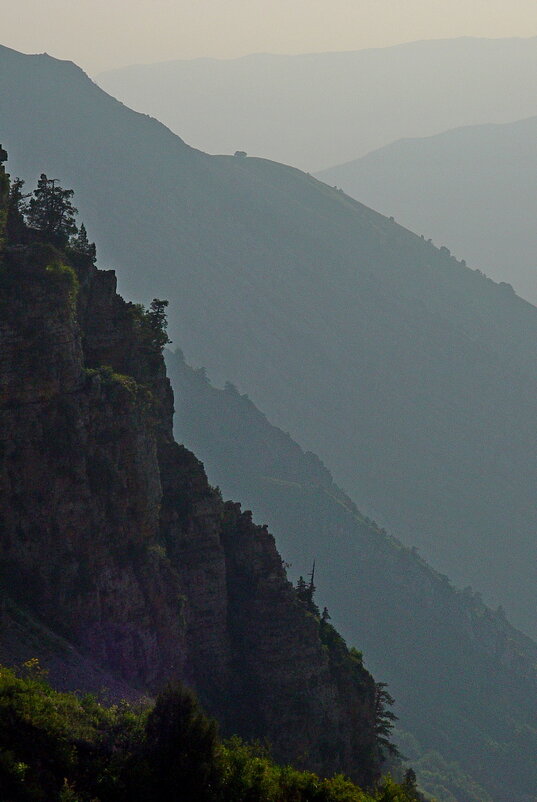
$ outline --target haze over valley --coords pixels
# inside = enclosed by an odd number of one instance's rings
[[[253,54],[237,59],[200,59],[130,66],[96,75],[97,84],[130,107],[158,118],[193,146],[212,153],[232,153],[239,150],[316,172],[361,156],[402,137],[429,136],[460,125],[511,122],[537,113],[537,37],[525,39],[490,39],[467,38],[415,42],[389,47],[343,52],[296,55]]]

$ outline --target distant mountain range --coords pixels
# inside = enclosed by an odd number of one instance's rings
[[[292,56],[261,54],[228,60],[203,59],[131,66],[97,75],[97,81],[104,89],[137,110],[154,115],[192,145],[213,153],[233,153],[240,148],[255,156],[268,157],[312,172],[356,158],[402,137],[427,136],[460,125],[512,121],[537,113],[537,39],[462,39],[422,41],[392,47],[340,53],[324,53]]]
[[[175,387],[175,435],[202,459],[211,481],[219,485],[225,497],[240,498],[257,520],[267,522],[294,579],[308,575],[314,563],[318,605],[327,604],[334,622],[350,643],[363,650],[365,662],[379,679],[386,680],[396,700],[401,751],[412,761],[424,789],[438,800],[469,802],[524,799],[537,783],[537,765],[533,759],[537,746],[537,645],[514,630],[501,612],[494,613],[472,594],[455,590],[446,578],[430,568],[416,553],[366,519],[333,480],[331,474],[313,453],[305,453],[289,435],[273,426],[248,397],[229,384],[222,390],[212,387],[203,371],[190,369],[180,352],[166,355],[168,373]]]
[[[537,479],[537,309],[518,298],[509,287],[495,284],[386,218],[295,169],[259,159],[209,156],[189,147],[157,121],[131,111],[96,87],[78,67],[46,56],[24,56],[5,48],[0,50],[0,139],[9,151],[11,172],[32,180],[43,170],[75,189],[81,214],[105,264],[121,265],[120,287],[129,297],[146,302],[156,296],[170,299],[170,336],[181,344],[190,363],[205,366],[216,383],[228,380],[245,389],[274,422],[320,456],[361,509],[407,544],[419,547],[427,559],[460,586],[471,585],[492,605],[503,604],[510,619],[530,634],[536,634],[537,561],[535,488]]]
[[[336,184],[354,197],[385,214],[395,216],[398,222],[433,239],[437,245],[449,245],[458,256],[464,256],[473,267],[480,268],[494,279],[512,283],[516,291],[533,303],[537,303],[537,230],[534,223],[537,213],[537,116],[516,122],[500,125],[483,125],[459,128],[432,137],[400,140],[359,159],[321,172],[318,177],[330,184]]]

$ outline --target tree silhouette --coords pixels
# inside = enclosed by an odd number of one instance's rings
[[[146,732],[150,771],[152,776],[151,785],[155,796],[148,795],[150,799],[167,800],[182,800],[190,802],[203,802],[215,799],[219,780],[218,740],[216,723],[202,712],[193,693],[180,684],[171,684],[159,695],[154,708],[147,719]]]
[[[84,224],[82,223],[76,235],[70,240],[70,247],[77,252],[89,257],[94,265],[96,261],[96,247],[94,243],[90,243],[87,236],[87,232]]]
[[[169,301],[156,298],[151,302],[149,310],[146,313],[147,322],[152,333],[153,344],[162,350],[165,345],[171,342],[167,333],[167,316],[166,309],[169,303]]]
[[[375,729],[379,746],[390,754],[397,755],[398,753],[397,749],[390,739],[392,730],[397,717],[388,707],[394,704],[394,700],[390,693],[386,690],[387,686],[386,683],[380,682],[375,683]]]
[[[318,617],[319,617],[319,609],[314,600],[314,596],[316,591],[316,587],[314,583],[315,569],[315,560],[314,562],[309,577],[309,582],[306,582],[302,576],[299,577],[295,590],[299,600],[306,608],[309,612]]]
[[[43,233],[48,240],[59,247],[65,247],[70,237],[77,232],[75,217],[78,211],[73,205],[71,201],[74,191],[69,189],[63,189],[59,184],[57,179],[50,179],[43,173],[40,178],[31,198],[25,209],[29,226]]]

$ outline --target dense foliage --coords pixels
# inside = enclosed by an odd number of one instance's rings
[[[192,802],[377,802],[412,802],[419,799],[412,775],[408,775],[402,786],[387,779],[376,791],[364,792],[342,776],[322,779],[311,773],[275,765],[265,748],[247,744],[236,738],[223,742],[218,736],[216,724],[201,711],[193,694],[181,685],[171,685],[160,694],[154,705],[121,703],[107,707],[94,697],[57,692],[51,689],[36,659],[25,664],[20,673],[0,667],[0,795],[4,802],[103,802],[181,800]]]

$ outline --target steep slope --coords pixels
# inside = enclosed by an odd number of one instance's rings
[[[209,710],[221,720],[224,731],[272,741],[277,759],[303,764],[326,774],[343,770],[367,786],[379,775],[377,690],[373,679],[332,630],[332,642],[325,641],[326,628],[304,608],[290,585],[271,534],[210,487],[200,461],[171,437],[173,398],[151,319],[116,294],[114,272],[96,270],[91,259],[74,251],[66,256],[28,230],[21,240],[9,241],[0,254],[0,581],[1,591],[0,659],[6,663],[40,656],[56,685],[98,690],[110,675],[109,694],[138,696],[158,690],[167,680],[180,678],[194,687]]]
[[[420,41],[386,48],[337,53],[323,53],[291,56],[260,54],[230,60],[202,59],[125,67],[99,75],[96,80],[108,92],[139,111],[154,115],[193,145],[213,153],[234,153],[237,149],[313,171],[360,156],[401,137],[430,135],[457,125],[512,121],[536,112],[537,39],[494,39],[461,38],[452,40]]]
[[[433,238],[436,243],[444,243],[494,279],[511,283],[517,292],[533,303],[537,303],[537,276],[535,256],[537,244],[534,222],[537,211],[534,188],[537,180],[537,116],[510,124],[473,126],[449,131],[433,137],[399,141],[357,160],[324,171],[318,175],[323,181],[342,187],[346,192],[385,214],[394,215],[400,223]]]
[[[424,788],[439,799],[496,800],[530,799],[537,780],[535,757],[537,750],[537,645],[511,627],[501,611],[493,612],[468,590],[461,593],[417,555],[362,516],[347,496],[335,485],[330,474],[314,454],[304,452],[289,436],[271,425],[246,396],[241,396],[231,384],[219,391],[210,385],[202,372],[190,369],[179,352],[166,356],[169,377],[176,387],[175,435],[200,455],[212,481],[218,483],[225,494],[240,496],[258,519],[268,522],[295,577],[308,574],[315,559],[319,603],[328,605],[333,620],[351,642],[360,644],[375,674],[388,680],[396,699],[400,727],[408,733],[401,737],[402,750],[421,768],[419,776]]]
[[[264,160],[209,156],[191,149],[156,121],[134,113],[100,91],[77,67],[45,56],[27,57],[4,49],[0,53],[0,116],[5,144],[13,150],[13,173],[28,177],[43,171],[76,188],[78,206],[107,263],[121,265],[120,284],[137,301],[157,296],[171,300],[170,335],[183,347],[190,364],[205,365],[216,382],[228,380],[247,389],[275,424],[287,429],[331,466],[335,477],[365,511],[408,544],[418,546],[433,565],[462,586],[471,584],[495,605],[501,602],[513,622],[534,634],[537,584],[535,484],[537,480],[537,310],[405,229],[301,172]]]

